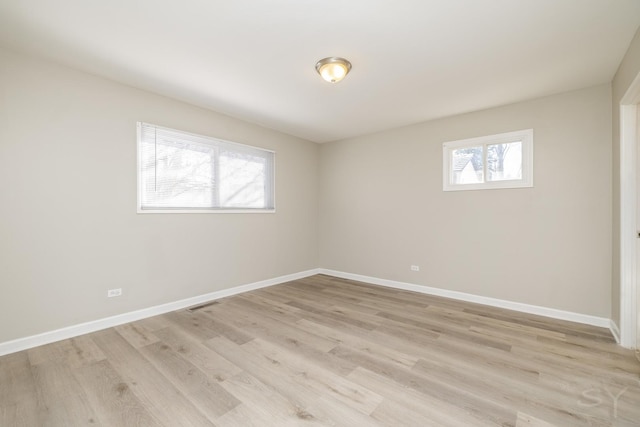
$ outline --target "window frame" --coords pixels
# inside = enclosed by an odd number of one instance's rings
[[[526,129],[516,131],[503,133],[447,142],[443,143],[443,191],[489,190],[494,189],[529,188],[533,187],[533,129]],[[487,159],[487,146],[514,142],[522,142],[522,178],[511,180],[486,181],[488,164]],[[453,170],[452,165],[453,155],[453,151],[462,148],[469,148],[482,146],[483,150],[483,176],[484,182],[469,184],[459,184],[453,183]]]
[[[145,122],[137,122],[136,153],[137,203],[137,214],[155,214],[159,213],[164,214],[205,213],[228,213],[232,214],[243,213],[276,213],[276,192],[275,187],[276,175],[276,152],[272,150],[198,134],[160,126]],[[266,178],[271,180],[270,187],[270,194],[266,195],[268,201],[271,200],[271,207],[265,208],[237,208],[213,207],[209,208],[165,207],[143,208],[142,201],[143,184],[142,173],[142,149],[141,145],[142,141],[142,132],[143,126],[151,126],[157,129],[173,133],[181,134],[187,137],[195,138],[206,141],[211,144],[217,154],[220,150],[221,146],[237,146],[241,149],[247,149],[260,151],[271,154],[270,175]],[[219,156],[216,156],[215,162],[219,162]]]

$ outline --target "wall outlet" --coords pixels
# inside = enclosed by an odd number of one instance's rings
[[[420,267],[416,265],[411,265],[410,268],[411,271],[419,271],[420,269]]]
[[[111,298],[112,297],[117,297],[122,295],[122,289],[120,288],[116,288],[118,289],[112,289],[108,290],[107,295],[107,297]]]

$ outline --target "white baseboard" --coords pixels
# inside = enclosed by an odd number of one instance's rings
[[[532,305],[476,295],[455,291],[378,278],[320,268],[320,273],[335,277],[359,281],[371,284],[416,292],[425,294],[438,296],[496,307],[563,320],[607,328],[612,328],[612,321],[607,318],[599,317],[566,311],[545,307]],[[613,329],[612,332],[615,336]]]
[[[177,301],[92,321],[6,342],[0,344],[0,356],[89,333],[200,304],[210,301],[299,279],[321,274],[363,282],[371,284],[476,303],[558,319],[576,322],[610,329],[616,341],[620,343],[620,332],[618,326],[610,319],[539,306],[532,305],[437,288],[349,273],[327,269],[319,268],[239,286]]]
[[[131,322],[204,303],[210,301],[246,292],[287,282],[315,275],[320,273],[320,268],[301,272],[243,285],[177,301],[92,321],[5,342],[0,343],[0,356],[24,350],[38,346],[70,338]]]
[[[618,326],[614,320],[610,320],[610,323],[609,328],[617,343],[619,344],[621,343],[621,339],[620,330]]]

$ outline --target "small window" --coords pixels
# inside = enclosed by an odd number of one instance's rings
[[[533,187],[533,129],[524,130],[463,140],[447,142],[443,144],[443,191]]]
[[[274,152],[239,144],[161,127],[144,123],[138,123],[138,212],[159,212],[174,213],[197,212],[235,212],[240,211],[261,212],[274,210]]]

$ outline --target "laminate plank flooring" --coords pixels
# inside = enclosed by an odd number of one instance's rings
[[[616,345],[608,330],[495,308],[319,275],[227,298],[191,311],[182,310],[0,357],[0,427],[81,426],[356,426],[471,426],[554,427],[577,426],[640,426],[640,363],[633,353]]]

